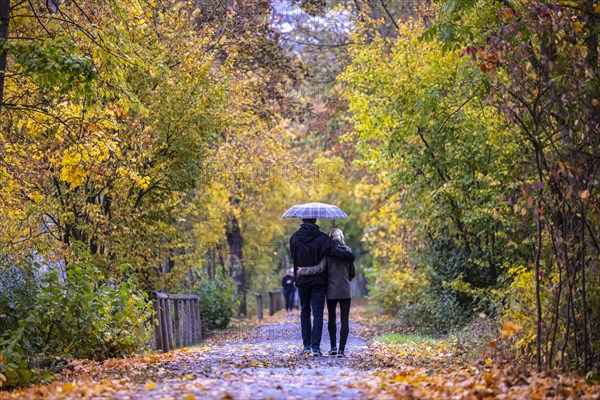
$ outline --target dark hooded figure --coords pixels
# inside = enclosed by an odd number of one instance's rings
[[[302,275],[297,278],[295,283],[298,288],[301,310],[301,326],[304,349],[302,353],[310,353],[314,356],[322,356],[320,347],[323,325],[323,314],[327,284],[327,270],[319,274],[306,276]],[[352,262],[356,259],[350,248],[337,246],[330,237],[319,229],[315,219],[303,219],[299,230],[290,237],[290,248],[294,269],[294,274],[297,274],[297,268],[315,266],[326,256],[336,257],[342,260]],[[311,310],[313,317],[313,324],[311,327]]]

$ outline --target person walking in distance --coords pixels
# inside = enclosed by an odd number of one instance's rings
[[[296,273],[300,276],[309,276],[321,274],[325,271],[327,274],[327,288],[326,292],[328,313],[328,329],[331,347],[328,355],[341,357],[345,357],[346,344],[349,333],[349,317],[351,301],[351,290],[350,281],[355,277],[356,273],[354,262],[342,260],[331,256],[325,256],[317,266],[299,268]],[[345,244],[343,233],[340,228],[333,228],[329,234],[336,246],[341,249],[352,250]],[[340,323],[341,321],[339,349],[336,344],[336,310],[338,302],[340,306]]]
[[[289,316],[293,315],[292,310],[293,310],[296,292],[295,280],[292,269],[286,269],[286,275],[282,279],[282,286],[284,298],[285,299],[286,315]]]
[[[303,346],[303,353],[310,353],[314,356],[322,356],[320,346],[323,324],[323,312],[325,301],[325,293],[327,286],[327,271],[308,276],[300,275],[296,280],[300,301],[301,311],[300,315]],[[290,237],[290,250],[296,276],[298,268],[317,265],[326,255],[348,262],[352,262],[356,259],[350,248],[337,246],[328,235],[320,231],[315,219],[303,219],[300,228]],[[314,320],[311,327],[311,311]]]

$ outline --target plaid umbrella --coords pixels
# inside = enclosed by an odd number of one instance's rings
[[[283,214],[282,218],[317,219],[325,219],[348,218],[348,215],[337,206],[323,203],[314,202],[303,204],[293,206]]]

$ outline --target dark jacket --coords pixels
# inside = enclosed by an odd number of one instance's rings
[[[321,273],[326,270],[328,278],[326,295],[327,299],[347,299],[351,298],[351,287],[350,282],[356,275],[356,271],[354,263],[329,256],[325,256],[317,266],[305,267],[302,268],[302,276],[306,275],[308,276]],[[336,246],[349,249],[349,247],[340,244]]]
[[[350,248],[341,248],[335,245],[332,239],[326,234],[320,231],[318,225],[311,223],[302,223],[299,230],[292,235],[290,239],[290,250],[294,268],[294,273],[296,276],[296,269],[300,267],[313,266],[318,264],[322,258],[329,255],[347,261],[352,262],[356,259]],[[325,271],[319,275],[301,276],[296,280],[296,287],[317,288],[327,289],[327,272]]]
[[[295,283],[295,277],[291,275],[285,275],[282,279],[282,283],[283,291],[286,292],[290,291],[295,290],[294,281]]]

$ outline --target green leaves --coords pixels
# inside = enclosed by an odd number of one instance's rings
[[[31,308],[23,314],[18,316],[18,328],[9,330],[0,339],[4,349],[0,354],[5,360],[4,365],[0,359],[0,372],[7,377],[6,385],[11,386],[23,385],[40,378],[44,373],[43,369],[32,368],[31,358],[42,360],[42,364],[56,356],[101,359],[124,356],[139,350],[146,345],[149,333],[147,323],[153,314],[152,308],[145,294],[139,293],[132,284],[124,283],[108,285],[98,268],[92,264],[85,262],[71,265],[67,268],[66,277],[61,277],[57,268],[43,274],[40,280],[40,291],[30,300]]]
[[[30,77],[40,90],[58,91],[61,95],[71,92],[78,97],[90,94],[93,82],[96,77],[90,58],[76,56],[77,48],[73,41],[57,39],[46,39],[48,40],[25,43],[12,43],[5,46],[7,51],[14,56],[17,64],[15,67],[19,69],[24,76]]]

